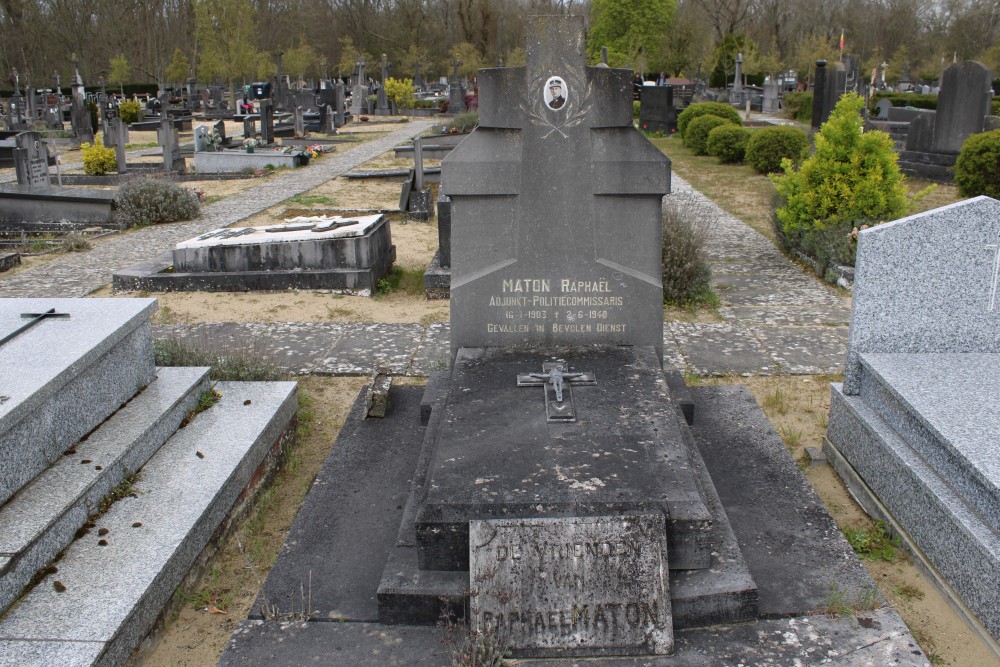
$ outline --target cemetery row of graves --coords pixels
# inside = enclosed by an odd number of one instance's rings
[[[188,177],[251,180],[248,194],[299,182],[301,215],[289,216],[294,202],[274,193],[281,220],[255,227],[240,219],[173,244],[168,254],[114,272],[113,288],[133,294],[192,291],[210,303],[218,293],[302,290],[370,299],[393,274],[405,224],[435,226],[419,299],[449,298],[445,367],[430,373],[425,386],[392,386],[389,372],[376,370],[356,399],[341,397],[319,434],[339,439],[309,463],[319,480],[298,507],[284,507],[289,539],[270,569],[240,581],[242,603],[231,606],[223,588],[195,585],[198,608],[242,616],[214,624],[225,648],[220,664],[243,664],[266,653],[278,665],[320,655],[336,664],[362,664],[371,651],[400,664],[441,664],[470,648],[441,646],[441,616],[491,650],[517,657],[674,656],[681,660],[807,660],[856,650],[861,658],[925,665],[935,648],[915,638],[889,600],[857,558],[859,540],[844,537],[822,501],[846,497],[833,467],[871,515],[924,556],[978,625],[986,644],[996,635],[996,477],[989,456],[990,411],[968,409],[994,399],[979,370],[994,364],[996,201],[980,197],[889,225],[909,205],[893,152],[957,157],[968,138],[989,134],[989,72],[965,62],[946,72],[937,112],[911,120],[904,138],[878,132],[859,95],[842,96],[836,67],[814,90],[814,144],[800,129],[743,127],[752,96],[732,88],[712,95],[671,85],[642,87],[635,121],[629,72],[584,64],[581,20],[545,16],[528,24],[533,39],[525,67],[483,70],[477,83],[478,129],[453,139],[439,129],[393,151],[413,168],[355,170],[355,182],[381,178],[399,201],[391,210],[349,210],[321,201],[323,152],[352,148],[357,127],[402,128],[383,87],[371,101],[362,69],[348,99],[342,81],[280,101],[280,85],[251,90],[228,116],[210,93],[193,109],[162,96],[131,124],[107,96],[99,112],[102,146],[115,150],[114,172],[85,186],[51,162],[34,100],[8,140],[18,185],[3,187],[5,224],[13,230],[52,233],[72,218],[79,228],[121,227],[122,191],[155,169],[164,189],[137,192],[139,203],[161,196],[192,204]],[[24,594],[0,619],[0,655],[27,665],[68,658],[83,664],[123,664],[208,544],[218,544],[233,506],[251,517],[224,549],[231,569],[258,568],[246,549],[265,509],[249,509],[287,455],[297,423],[313,420],[288,381],[214,383],[209,370],[153,363],[153,299],[5,299],[0,362],[6,368],[47,349],[46,366],[4,392],[0,523],[17,519],[16,539],[3,549],[4,608]],[[696,381],[668,365],[663,309],[666,282],[663,197],[671,191],[670,161],[638,132],[660,122],[688,151],[777,173],[779,232],[819,245],[796,220],[843,222],[852,245],[854,312],[844,381],[834,385],[824,455],[833,465],[805,476],[788,453],[803,449],[777,433],[745,389]],[[151,164],[127,156],[128,133],[149,130],[158,132]],[[806,190],[817,181],[862,202],[865,218]],[[98,143],[79,106],[69,105],[84,161]],[[95,563],[134,575],[129,586],[92,587]],[[113,431],[148,411],[156,421],[131,443]],[[782,385],[761,383],[757,399],[776,414]],[[98,623],[77,628],[80,608],[107,605]],[[56,519],[33,510],[58,488]],[[31,432],[52,428],[51,447],[32,447]],[[312,377],[305,382],[317,396],[334,392]],[[88,415],[66,429],[53,415]],[[753,165],[754,141],[773,165]],[[939,380],[949,400],[922,390]],[[879,545],[892,567],[911,567]],[[453,85],[453,117],[466,92]],[[136,553],[151,569],[136,574]],[[822,480],[821,500],[808,482]],[[928,262],[926,244],[942,250]]]

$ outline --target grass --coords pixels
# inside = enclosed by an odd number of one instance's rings
[[[840,587],[835,581],[830,586],[823,611],[830,615],[844,617],[855,616],[857,611],[871,611],[879,606],[878,588],[874,584],[869,588],[860,590],[852,601],[845,590]]]
[[[275,365],[269,360],[246,350],[218,353],[204,352],[176,339],[154,341],[155,363],[160,366],[211,366],[210,378],[214,381],[271,381],[287,379],[288,373]]]
[[[323,205],[335,206],[336,202],[333,198],[323,195],[310,195],[303,193],[291,197],[287,201],[287,203],[310,207],[318,204]]]
[[[898,556],[899,539],[890,536],[886,530],[883,522],[877,521],[869,526],[845,528],[843,532],[849,543],[857,555],[864,560],[883,560],[887,562],[894,562]]]
[[[409,296],[424,296],[424,269],[410,269],[394,266],[390,274],[386,277],[378,281],[377,295],[387,295],[393,292],[400,291]]]

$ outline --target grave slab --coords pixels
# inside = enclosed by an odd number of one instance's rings
[[[415,522],[422,568],[460,571],[468,568],[468,522],[473,519],[603,515],[623,511],[660,511],[666,516],[672,569],[702,568],[708,566],[708,535],[712,519],[694,477],[688,474],[692,459],[682,439],[659,363],[653,349],[621,347],[524,352],[488,348],[463,350],[454,365],[449,396],[440,432],[436,433],[426,487]],[[598,384],[571,389],[577,415],[576,423],[547,423],[543,387],[516,387],[518,375],[543,371],[542,363],[558,360],[570,371],[593,372]],[[622,396],[634,398],[618,409]]]
[[[9,499],[14,493],[153,379],[154,371],[151,328],[149,322],[156,307],[154,299],[58,299],[0,299],[0,337],[7,336],[26,323],[23,313],[42,313],[51,309],[70,317],[49,317],[0,346],[0,394],[9,398],[0,403],[0,504]]]
[[[58,657],[70,642],[78,652],[68,663],[90,664],[95,644],[100,644],[100,654],[93,664],[123,665],[142,636],[147,632],[174,591],[274,447],[283,438],[296,410],[295,382],[257,383],[221,382],[214,387],[223,395],[219,402],[166,442],[144,467],[136,496],[121,499],[96,521],[96,528],[109,530],[101,540],[92,532],[75,541],[64,553],[57,572],[48,574],[0,620],[0,641],[29,643],[40,664],[62,664]],[[56,591],[55,580],[66,588]],[[56,654],[41,653],[52,649]]]

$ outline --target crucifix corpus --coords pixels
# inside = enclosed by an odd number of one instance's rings
[[[517,379],[517,387],[531,387],[544,386],[547,421],[563,423],[576,422],[576,414],[571,387],[575,385],[580,386],[597,386],[596,378],[594,372],[569,372],[562,364],[555,362],[547,362],[542,365],[542,373],[518,374]]]

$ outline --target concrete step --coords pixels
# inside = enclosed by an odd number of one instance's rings
[[[42,313],[52,309],[67,317],[48,317],[0,345],[0,367],[3,371],[0,393],[0,504],[5,503],[20,489],[60,457],[65,450],[97,426],[153,379],[154,367],[150,319],[156,308],[155,299],[36,299],[0,299],[0,337],[6,337],[31,320],[21,317],[26,313]]]
[[[994,530],[1000,531],[1000,466],[996,462],[996,434],[1000,429],[996,398],[1000,383],[995,380],[1000,372],[1000,355],[964,353],[920,354],[868,354],[859,355],[863,371],[860,398],[912,449]]]
[[[1000,610],[995,603],[996,582],[1000,579],[1000,537],[917,452],[912,449],[887,422],[859,396],[845,395],[840,384],[834,384],[825,451],[840,474],[871,515],[879,516],[887,512],[971,610],[994,637],[1000,636]],[[867,506],[864,499],[878,497],[879,506]]]
[[[297,406],[294,382],[253,383],[221,382],[214,387],[222,394],[221,400],[171,437],[142,468],[133,493],[119,501],[95,521],[95,527],[70,545],[51,571],[0,619],[0,665],[123,665],[145,633],[149,630],[200,554],[219,532],[230,512],[259,479],[266,464],[274,462],[291,435]]]
[[[62,457],[17,494],[0,510],[0,612],[18,598],[31,579],[74,539],[74,535],[99,508],[102,499],[128,476],[138,470],[177,429],[189,411],[197,404],[200,393],[208,388],[208,368],[160,368],[151,384],[80,443],[74,445],[75,453]]]

